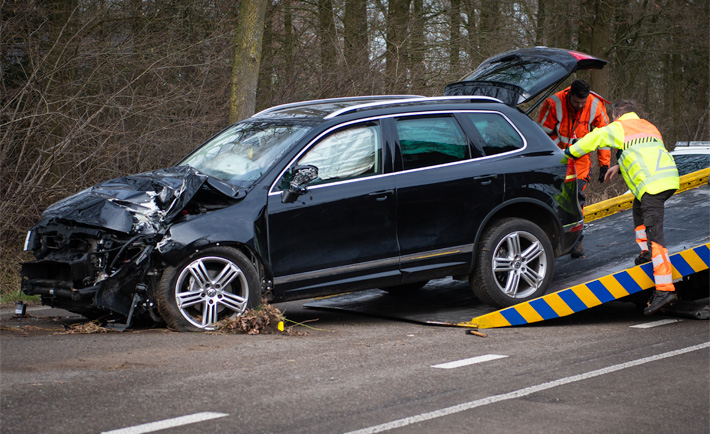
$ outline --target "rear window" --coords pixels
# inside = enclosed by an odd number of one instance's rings
[[[558,79],[564,76],[567,72],[563,66],[556,62],[548,60],[536,58],[532,59],[524,57],[502,62],[498,62],[481,66],[465,79],[465,81],[482,81],[511,84],[519,87],[524,90],[528,97],[538,93]]]

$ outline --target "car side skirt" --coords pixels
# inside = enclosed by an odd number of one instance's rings
[[[308,294],[315,296],[322,294],[333,294],[333,288],[341,285],[348,290],[353,290],[400,284],[415,281],[419,279],[423,280],[457,274],[470,269],[473,244],[466,244],[443,249],[439,249],[372,261],[362,262],[297,274],[282,276],[274,278],[274,285],[276,290],[277,298],[281,300],[303,298]],[[381,270],[391,269],[399,263],[399,271],[382,272]],[[278,290],[280,286],[287,288],[282,292]]]

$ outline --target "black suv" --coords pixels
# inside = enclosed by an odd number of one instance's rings
[[[128,319],[164,320],[171,328],[182,330],[211,329],[218,321],[257,306],[263,297],[272,302],[299,299],[375,287],[398,293],[419,289],[431,279],[449,276],[469,280],[474,293],[484,302],[504,307],[545,294],[553,274],[554,257],[567,253],[577,241],[583,218],[577,200],[575,178],[560,161],[562,153],[535,122],[514,106],[531,98],[526,88],[500,82],[506,68],[527,73],[534,61],[561,66],[564,78],[583,64],[576,54],[561,50],[535,48],[523,62],[524,50],[506,54],[502,61],[491,58],[477,70],[488,76],[498,67],[495,83],[473,77],[447,87],[448,96],[429,98],[414,96],[370,96],[310,101],[274,107],[228,127],[189,154],[175,167],[107,181],[50,206],[28,234],[25,250],[32,250],[38,260],[22,264],[23,292],[41,295],[42,303],[94,317],[110,314]],[[539,80],[550,82],[549,66]],[[494,89],[498,98],[487,96]]]

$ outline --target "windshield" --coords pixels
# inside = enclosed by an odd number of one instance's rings
[[[304,136],[311,127],[300,125],[277,124],[264,122],[246,122],[233,125],[206,143],[182,161],[179,165],[188,165],[203,173],[217,178],[228,183],[243,186],[249,185],[255,181],[272,166],[291,145]]]

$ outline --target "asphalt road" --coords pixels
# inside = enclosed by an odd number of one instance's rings
[[[234,335],[172,332],[165,329],[135,329],[120,333],[66,334],[65,327],[84,320],[65,311],[39,307],[29,310],[30,318],[13,319],[13,309],[0,309],[0,433],[92,433],[133,434],[157,431],[168,433],[343,433],[390,432],[413,433],[710,433],[710,321],[664,316],[644,317],[631,302],[613,302],[567,317],[526,326],[486,330],[487,338],[470,335],[460,328],[435,326],[340,311],[308,309],[303,301],[277,305],[290,320],[308,325],[293,328],[307,335]],[[587,227],[584,260],[558,259],[553,291],[629,267],[638,251],[634,244],[631,219],[628,210]],[[666,236],[671,254],[710,240],[709,190],[705,186],[667,203]],[[428,285],[453,292],[467,289],[462,282],[443,280]],[[418,309],[416,304],[401,302],[401,309]],[[424,305],[434,305],[424,290]]]
[[[710,322],[664,316],[643,317],[631,303],[614,302],[565,318],[530,326],[486,330],[487,337],[471,336],[459,328],[431,326],[361,315],[304,308],[302,301],[278,305],[292,321],[306,322],[313,329],[297,326],[306,336],[191,334],[149,329],[99,334],[62,334],[64,327],[80,319],[72,316],[48,317],[63,312],[44,308],[30,310],[31,318],[17,321],[6,308],[0,315],[1,433],[138,433],[161,427],[165,433],[347,433],[351,432],[454,433],[709,433],[710,429]],[[482,361],[445,368],[436,365],[483,357]]]

